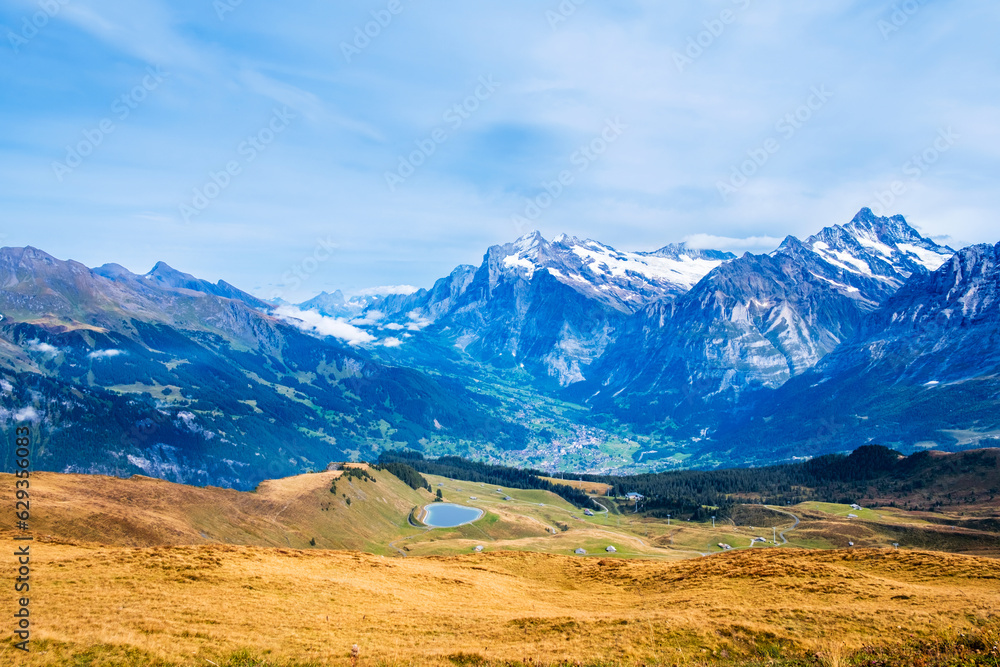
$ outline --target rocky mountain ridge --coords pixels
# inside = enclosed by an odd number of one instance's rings
[[[774,462],[879,440],[908,451],[929,443],[947,447],[989,440],[998,401],[998,246],[975,246],[956,252],[920,235],[900,215],[881,219],[865,208],[848,223],[826,228],[802,241],[790,236],[773,253],[734,255],[672,244],[649,253],[621,252],[599,242],[564,236],[549,241],[536,233],[488,249],[480,266],[460,266],[427,290],[359,298],[325,293],[287,312],[222,281],[213,284],[159,263],[148,274],[133,274],[117,264],[90,269],[31,248],[0,248],[0,422],[6,428],[32,410],[47,428],[50,469],[154,475],[185,482],[247,485],[262,474],[291,474],[337,459],[375,456],[382,449],[404,446],[432,453],[556,452],[552,461],[617,437],[639,464],[684,454],[670,463]],[[544,418],[517,405],[535,396],[551,403]],[[507,392],[484,387],[487,377]]]
[[[123,474],[142,473],[178,481],[249,488],[263,478],[324,467],[329,461],[373,455],[379,448],[416,445],[436,437],[507,440],[521,430],[490,417],[472,395],[456,384],[436,380],[414,370],[389,367],[364,351],[333,338],[309,335],[287,319],[275,316],[263,302],[222,282],[213,284],[174,270],[162,263],[143,276],[112,265],[92,270],[77,262],[59,260],[35,248],[2,248],[0,258],[0,426],[8,430],[20,419],[36,420],[43,435],[35,462],[42,469]]]
[[[772,392],[765,392],[749,401],[738,418],[721,428],[720,447],[758,456],[765,450],[770,457],[777,448],[785,455],[811,455],[831,448],[877,442],[909,448],[984,445],[1000,445],[1000,262],[1000,244],[971,246],[961,250],[932,273],[917,273],[875,311],[863,319],[852,336],[819,363],[817,367]]]
[[[663,419],[687,416],[709,406],[734,404],[745,390],[763,387],[775,388],[811,368],[853,334],[863,319],[913,275],[923,275],[943,264],[955,252],[920,236],[901,216],[880,219],[864,208],[848,225],[827,228],[803,242],[789,236],[776,251],[766,255],[746,254],[713,270],[690,291],[672,300],[653,303],[635,315],[601,360],[596,363],[587,382],[575,394],[590,396],[594,405],[630,419]]]

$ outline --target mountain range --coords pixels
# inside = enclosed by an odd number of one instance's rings
[[[849,224],[827,228],[803,241],[789,236],[772,254],[744,256],[718,267],[683,296],[650,304],[633,318],[612,349],[596,366],[584,391],[591,403],[632,419],[654,421],[686,416],[712,406],[728,409],[750,388],[776,388],[809,369],[853,335],[864,319],[911,277],[938,269],[955,251],[919,236],[901,217],[879,218],[865,208]]]
[[[88,473],[143,474],[184,482],[251,488],[260,480],[325,467],[329,461],[371,457],[386,447],[420,447],[420,441],[450,429],[498,441],[516,442],[524,429],[496,421],[478,399],[455,383],[405,368],[393,368],[334,338],[312,336],[271,312],[270,305],[225,283],[211,284],[175,270],[161,262],[149,273],[138,276],[115,264],[93,269],[29,248],[0,248],[0,420],[7,429],[21,421],[38,422],[41,442],[32,462],[41,469]],[[8,452],[4,467],[13,465]]]
[[[589,408],[592,424],[627,423],[645,435],[645,460],[675,456],[679,442],[704,462],[771,461],[781,441],[781,459],[847,449],[844,430],[831,427],[833,416],[810,417],[822,397],[795,395],[816,372],[849,373],[845,365],[828,366],[863,339],[923,340],[912,331],[901,336],[889,329],[883,308],[895,306],[898,293],[929,313],[936,306],[926,280],[949,280],[953,262],[983,250],[973,247],[958,252],[922,236],[901,216],[879,217],[866,207],[847,223],[826,228],[803,240],[789,236],[773,253],[735,255],[671,245],[653,253],[622,253],[594,241],[561,236],[550,242],[534,232],[511,244],[489,248],[480,267],[462,266],[429,290],[384,301],[361,316],[373,330],[405,326],[413,331],[396,358],[413,363],[439,362],[457,350],[476,367],[521,368],[538,390]],[[932,421],[909,415],[902,430],[898,416],[880,415],[880,429],[863,428],[875,419],[848,419],[852,447],[879,439],[905,449],[993,442],[997,424],[989,415],[996,396],[975,396],[974,406],[952,405],[947,419]],[[960,328],[937,336],[932,350],[912,362],[922,367],[934,359],[947,368],[968,368],[974,377],[990,377],[992,355],[971,351]],[[796,435],[770,431],[751,446],[747,432],[734,448],[733,437],[758,410],[768,410],[768,422],[783,414],[795,415]],[[973,341],[992,340],[996,323],[981,318],[970,324]],[[985,273],[974,276],[970,289],[994,295],[999,287]],[[872,384],[857,398],[870,406],[884,385]],[[899,367],[895,386],[913,381],[915,368]],[[916,331],[930,331],[933,318],[918,323]],[[781,408],[774,403],[779,395],[789,402]]]
[[[462,265],[429,289],[405,296],[390,296],[364,309],[360,320],[399,330],[418,330],[441,346],[459,349],[478,362],[499,366],[525,365],[546,386],[564,386],[584,379],[583,369],[600,357],[629,317],[650,303],[684,294],[713,269],[736,256],[719,251],[690,249],[682,244],[667,246],[649,254],[621,252],[598,242],[563,235],[550,242],[535,231],[509,244],[489,248],[480,267]],[[344,310],[326,298],[322,304],[313,300],[300,305],[304,309],[317,308],[323,315],[336,316]]]
[[[600,470],[774,462],[812,456],[876,441],[904,450],[990,443],[998,432],[998,246],[975,246],[956,251],[919,235],[901,216],[878,217],[865,208],[848,223],[826,228],[802,241],[790,236],[772,253],[735,255],[677,244],[652,252],[622,252],[596,241],[562,235],[549,242],[537,232],[487,250],[479,267],[464,265],[416,293],[354,298],[325,293],[296,306],[271,304],[224,282],[209,283],[160,263],[141,276],[114,264],[91,269],[32,248],[0,248],[0,423],[7,430],[20,420],[37,420],[45,437],[36,463],[50,470],[154,475],[182,482],[249,488],[264,478],[322,468],[330,460],[369,458],[393,448]]]
[[[1000,267],[1000,246],[983,245],[962,249],[933,273],[918,272],[860,323],[854,334],[812,368],[773,392],[765,392],[749,401],[744,415],[725,426],[720,441],[732,451],[761,453],[761,443],[769,443],[766,455],[803,455],[875,441],[917,446],[1000,445]]]

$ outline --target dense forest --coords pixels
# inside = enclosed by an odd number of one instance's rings
[[[629,493],[641,494],[642,500],[627,501],[629,506],[649,515],[705,520],[714,515],[720,518],[729,516],[737,504],[787,505],[810,500],[852,504],[862,498],[902,498],[930,489],[943,479],[971,475],[985,482],[977,492],[991,496],[999,493],[998,456],[987,451],[944,457],[922,452],[906,457],[884,446],[867,444],[848,455],[827,455],[801,463],[767,467],[702,471],[677,471],[629,476],[565,474],[564,479],[608,484],[613,497],[622,498]],[[541,479],[546,473],[490,465],[452,457],[429,460],[417,452],[395,451],[381,455],[385,461],[404,461],[421,472],[469,481],[553,491],[579,507],[588,507],[582,492]],[[910,509],[932,509],[938,505],[975,500],[976,489],[960,494],[925,494],[927,506],[914,506]]]
[[[583,475],[566,475],[567,479],[600,482],[612,486],[612,494],[618,496],[634,491],[644,497],[638,508],[656,516],[667,514],[702,519],[709,515],[728,516],[736,504],[788,505],[810,500],[848,504],[863,498],[901,498],[930,487],[943,477],[965,474],[990,474],[997,481],[997,460],[995,456],[972,452],[957,457],[939,458],[925,451],[907,457],[882,445],[864,445],[848,455],[835,454],[818,457],[802,463],[755,468],[746,468],[709,471],[680,471],[624,477]],[[931,509],[947,501],[932,497],[922,509]]]
[[[539,471],[490,465],[452,456],[446,456],[431,460],[426,458],[419,452],[394,450],[381,453],[378,463],[383,468],[389,465],[402,463],[421,473],[437,475],[459,480],[520,489],[539,489],[553,492],[575,506],[583,508],[596,508],[592,500],[583,492],[570,486],[555,484],[541,478],[545,473]]]
[[[373,466],[377,470],[383,470],[395,476],[406,484],[411,488],[415,490],[423,488],[428,491],[432,490],[429,482],[416,469],[409,465],[398,461],[389,461]]]
[[[638,508],[653,515],[685,516],[701,521],[712,515],[726,517],[736,504],[757,504],[780,505],[795,504],[806,500],[851,503],[867,492],[871,480],[896,473],[901,455],[885,447],[874,445],[860,448],[850,455],[828,455],[802,463],[756,468],[741,468],[707,471],[679,471],[623,477],[598,475],[564,475],[568,479],[604,483],[612,487],[611,495],[619,497],[631,492],[643,496]]]

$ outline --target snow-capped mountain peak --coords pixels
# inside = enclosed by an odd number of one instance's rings
[[[818,233],[806,239],[801,245],[817,254],[826,262],[846,272],[890,282],[896,287],[915,272],[935,271],[956,252],[947,246],[941,246],[922,236],[908,224],[903,216],[877,217],[869,208],[863,208],[849,223],[825,228]],[[790,246],[789,239],[774,253],[779,254],[788,253]]]
[[[502,251],[497,254],[502,255],[502,265],[505,271],[522,275],[529,280],[533,278],[535,271],[543,267],[542,253],[549,244],[542,236],[540,232],[534,231],[519,238],[511,244],[497,247]]]
[[[549,244],[539,231],[533,231],[518,238],[513,244],[514,248],[519,252],[524,252],[528,253],[537,252],[540,247]]]
[[[657,250],[650,253],[639,253],[646,255],[673,259],[681,261],[698,260],[716,260],[723,261],[735,258],[733,254],[726,252],[715,250],[690,248],[686,242],[674,244],[669,244]]]
[[[689,249],[683,244],[673,244],[652,252],[624,252],[597,241],[561,234],[550,243],[539,232],[532,232],[507,245],[493,247],[489,254],[499,260],[502,271],[530,281],[536,273],[543,270],[560,282],[582,293],[623,311],[632,312],[652,301],[685,293],[713,269],[736,256],[721,251]]]

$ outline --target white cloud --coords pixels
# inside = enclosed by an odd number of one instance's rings
[[[354,293],[355,296],[370,296],[405,295],[410,295],[418,291],[420,288],[410,285],[390,285],[388,286],[381,286],[363,289]]]
[[[406,314],[411,321],[406,327],[410,331],[419,331],[433,323],[433,320],[424,316],[422,312],[418,310],[413,310]]]
[[[95,0],[84,5],[72,3],[66,6],[59,14],[87,32],[117,49],[150,63],[161,64],[174,64],[195,68],[204,68],[206,62],[213,54],[181,36],[174,28],[175,20],[167,4],[154,0],[126,3],[120,3],[113,0]]]
[[[126,354],[123,350],[113,349],[108,349],[104,350],[97,350],[88,354],[88,358],[96,360],[99,359],[111,358]]]
[[[384,313],[377,310],[372,310],[365,313],[364,317],[352,319],[350,323],[356,326],[369,326],[377,324],[380,320],[384,318]]]
[[[402,345],[402,341],[398,338],[394,337],[390,337],[383,340],[381,344],[385,347],[394,348],[398,347]]]
[[[743,238],[724,237],[707,234],[693,234],[684,238],[687,246],[693,249],[738,250],[754,250],[759,251],[764,250],[768,251],[777,248],[784,239],[766,236],[754,236]]]
[[[321,335],[334,337],[353,345],[375,341],[375,337],[341,319],[324,316],[315,311],[304,311],[292,306],[282,306],[274,310],[276,316],[304,331]]]
[[[59,349],[56,347],[44,342],[42,342],[37,339],[30,340],[27,345],[29,351],[37,352],[43,354],[55,356],[59,353]]]
[[[64,104],[50,114],[8,113],[0,178],[13,195],[0,199],[8,218],[28,218],[49,252],[95,265],[108,261],[144,268],[163,258],[204,278],[206,270],[242,288],[281,284],[286,300],[305,300],[320,283],[349,291],[370,285],[430,285],[461,263],[479,264],[487,247],[518,236],[510,217],[571,163],[573,152],[592,141],[608,119],[620,114],[627,131],[533,224],[549,236],[559,230],[626,249],[653,249],[700,232],[728,238],[814,234],[824,223],[844,223],[902,175],[902,164],[927,147],[940,127],[952,124],[963,138],[892,207],[922,223],[928,234],[950,233],[963,242],[995,240],[1000,191],[991,177],[1000,148],[994,37],[1000,15],[991,3],[925,3],[900,32],[885,38],[877,26],[892,10],[880,3],[670,3],[586,4],[553,31],[536,2],[453,3],[441,11],[406,12],[347,67],[337,45],[370,19],[349,3],[242,3],[222,20],[211,2],[184,4],[155,0],[66,2],[54,23],[71,22],[82,30],[47,30],[24,49],[31,52],[58,36],[72,57],[40,59],[4,85],[21,110],[42,106],[48,89],[63,90],[88,80],[88,104]],[[199,225],[178,227],[177,198],[202,183],[191,175],[220,169],[245,134],[260,129],[274,103],[294,107],[316,122],[298,122],[234,181],[241,195],[221,197],[199,216]],[[108,112],[107,105],[140,83],[147,62],[174,73],[121,128],[128,140],[106,141],[78,174],[53,191],[50,163]],[[680,72],[672,58],[718,17],[719,4],[748,6],[690,65]],[[395,193],[389,193],[384,179],[438,127],[449,137]],[[502,86],[454,132],[441,114],[474,92],[480,75],[493,72]],[[781,146],[732,198],[723,201],[717,187],[772,136]],[[336,260],[314,274],[303,269],[303,247],[333,227],[343,241]],[[827,84],[835,96],[787,139],[775,124],[807,102],[811,86]],[[11,0],[13,25],[38,10],[37,0]],[[156,224],[127,225],[137,212],[161,218]],[[39,199],[53,202],[51,214],[30,205]],[[977,72],[976,86],[954,72]],[[104,209],[110,205],[124,214],[110,221]],[[506,27],[489,35],[478,27],[493,24]],[[102,70],[102,63],[128,61],[126,66]],[[375,287],[366,294],[408,293]],[[748,242],[727,249],[766,249]]]
[[[27,421],[40,421],[40,416],[33,406],[28,406],[14,413],[14,421],[20,422]]]
[[[245,84],[250,91],[268,97],[281,104],[294,108],[313,121],[322,115],[322,103],[316,95],[289,84],[283,83],[252,70],[243,70],[238,77]]]
[[[4,379],[0,379],[0,389],[4,393],[10,393],[13,389],[13,385],[8,381]]]

